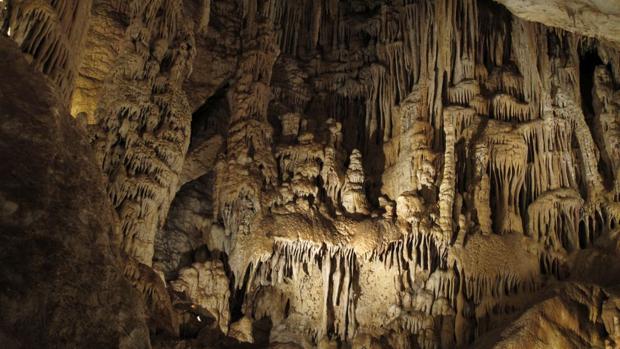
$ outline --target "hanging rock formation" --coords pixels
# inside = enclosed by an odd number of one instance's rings
[[[194,54],[193,35],[183,24],[183,11],[180,2],[158,1],[145,3],[137,1],[128,4],[125,14],[131,19],[121,43],[121,53],[103,87],[102,97],[95,111],[97,125],[94,137],[94,143],[101,166],[108,179],[108,192],[121,218],[122,247],[128,255],[147,265],[152,263],[156,230],[163,225],[171,202],[176,190],[185,155],[189,146],[191,118],[191,110],[181,86],[190,71]]]
[[[84,40],[84,28],[87,28],[92,1],[61,0],[59,1],[3,1],[0,5],[3,9],[0,14],[4,14],[2,29],[19,45],[27,58],[37,70],[49,77],[55,84],[63,105],[68,106],[73,91],[81,56],[79,52]]]
[[[594,0],[577,0],[573,1],[557,0],[534,1],[528,0],[497,0],[518,16],[531,21],[542,23],[549,26],[558,27],[568,31],[599,38],[613,42],[617,45],[619,43],[620,27],[620,4],[616,1]]]
[[[616,347],[620,345],[619,257],[620,250],[620,53],[615,33],[620,27],[616,3],[601,1],[532,1],[492,0],[264,0],[184,0],[131,1],[97,0],[90,2],[51,1],[0,1],[3,29],[37,70],[44,73],[66,107],[87,127],[88,136],[104,181],[95,185],[107,193],[117,219],[111,236],[125,280],[141,293],[146,316],[151,338],[137,330],[133,340],[160,348],[201,347],[313,348]],[[75,27],[87,23],[89,29],[80,34]]]

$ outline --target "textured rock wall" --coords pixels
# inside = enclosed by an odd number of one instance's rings
[[[517,1],[505,1],[518,16],[492,1],[456,0],[339,1],[335,0],[174,0],[121,2],[94,0],[73,99],[73,112],[89,118],[92,141],[119,224],[114,238],[125,255],[124,274],[141,293],[156,347],[451,348],[456,347],[614,347],[618,345],[617,271],[620,156],[617,143],[620,103],[620,53],[587,22],[590,11],[574,11],[579,1],[560,3],[576,21],[537,19],[519,11]],[[591,8],[613,19],[614,5],[591,1]],[[526,21],[522,16],[570,31]]]
[[[1,155],[0,186],[0,259],[2,266],[0,273],[0,341],[5,348],[48,347],[91,347],[150,348],[147,328],[139,295],[122,275],[122,264],[114,238],[118,230],[118,222],[102,185],[103,179],[97,167],[84,130],[75,123],[64,106],[54,82],[45,78],[28,63],[16,45],[5,37],[0,37],[0,73],[3,78],[0,82]]]
[[[467,345],[534,304],[555,281],[570,278],[573,252],[595,250],[594,243],[615,229],[615,191],[610,151],[599,157],[596,149],[609,149],[613,131],[610,103],[592,102],[592,92],[611,89],[617,52],[603,43],[521,20],[491,2],[455,1],[385,3],[308,1],[293,3],[275,1],[270,3],[280,53],[274,65],[269,54],[255,68],[264,83],[240,100],[237,85],[231,84],[231,116],[226,155],[216,167],[215,225],[206,240],[210,249],[226,252],[236,284],[245,295],[242,312],[256,321],[266,317],[272,321],[271,342],[307,345],[331,342],[386,341],[393,347],[449,347]],[[237,109],[254,116],[252,137],[235,121]],[[274,144],[277,176],[269,175],[274,168],[264,146]],[[267,127],[262,106],[270,89],[273,97],[267,112]],[[252,29],[261,21],[246,18],[242,27]],[[587,54],[599,56],[600,63],[586,62]],[[378,284],[385,288],[382,298],[373,293]],[[248,75],[244,87],[251,87],[257,79]],[[605,341],[591,338],[585,341],[595,346]],[[253,44],[242,55],[256,54]],[[596,72],[585,65],[602,64]],[[601,327],[601,318],[592,321]]]
[[[44,1],[4,1],[0,6],[6,6],[2,31],[7,33],[17,43],[36,69],[49,77],[57,86],[63,105],[68,106],[73,90],[81,56],[79,51],[84,39],[84,31],[88,28],[91,0],[80,1],[76,0]]]
[[[542,23],[548,26],[561,28],[565,30],[583,35],[599,38],[611,42],[616,46],[619,44],[620,30],[620,4],[618,1],[596,0],[562,0],[540,1],[516,0],[496,0],[501,3],[516,15],[530,21]]]
[[[128,255],[147,265],[151,265],[156,231],[162,226],[175,193],[190,139],[191,110],[181,86],[189,73],[195,52],[192,28],[183,23],[183,8],[180,2],[160,1],[145,3],[137,1],[128,3],[124,13],[130,19],[121,42],[121,53],[102,88],[103,92],[95,113],[97,124],[94,140],[101,166],[108,180],[108,192],[121,218],[122,247]]]

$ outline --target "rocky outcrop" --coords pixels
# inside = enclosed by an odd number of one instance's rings
[[[505,6],[516,15],[526,20],[542,23],[548,26],[560,28],[572,32],[609,41],[616,45],[620,45],[620,5],[617,1],[597,0],[546,0],[542,1],[522,0],[494,0]]]
[[[577,284],[567,284],[561,286],[548,298],[533,306],[511,324],[497,333],[493,333],[482,338],[477,345],[481,348],[512,348],[517,347],[540,348],[579,348],[588,347],[615,348],[618,339],[618,318],[619,314],[617,290],[604,289],[594,286],[589,286]],[[609,334],[609,338],[600,335],[602,330]]]
[[[227,333],[230,319],[230,312],[229,305],[230,300],[229,281],[221,261],[217,260],[193,264],[189,267],[181,269],[178,278],[171,282],[171,287],[174,291],[184,293],[193,302],[193,306],[199,307],[210,314],[214,318],[217,325],[223,333]]]
[[[84,130],[73,120],[64,106],[53,78],[47,79],[29,64],[13,42],[0,36],[0,88],[1,92],[0,105],[0,155],[2,159],[0,174],[0,259],[3,266],[0,272],[0,341],[6,347],[93,347],[149,348],[149,336],[139,295],[122,275],[122,265],[118,250],[118,222],[102,185],[103,179],[97,167]]]
[[[98,0],[93,2],[91,7],[89,24],[84,31],[84,43],[81,47],[81,59],[76,80],[76,85],[71,98],[71,114],[85,118],[90,125],[97,122],[95,112],[97,105],[103,96],[105,81],[109,76],[114,68],[116,61],[122,50],[122,43],[125,37],[126,24],[123,19],[124,15],[122,6],[118,6],[116,2],[111,0]]]
[[[238,66],[239,54],[241,47],[241,41],[238,35],[241,25],[241,10],[238,1],[224,0],[193,0],[184,2],[185,14],[193,14],[195,32],[196,56],[193,66],[192,73],[184,84],[184,90],[187,95],[191,108],[195,111],[220,89],[226,86],[234,76]]]

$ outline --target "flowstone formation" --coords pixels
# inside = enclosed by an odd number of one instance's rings
[[[140,306],[151,338],[132,337],[132,343],[149,342],[156,348],[428,348],[495,347],[615,348],[620,346],[620,226],[620,48],[613,38],[590,26],[594,12],[612,32],[620,27],[614,6],[595,1],[595,8],[577,13],[573,24],[562,18],[549,22],[522,9],[526,1],[504,0],[507,8],[488,0],[185,0],[131,1],[95,0],[91,1],[0,1],[1,30],[17,43],[34,68],[48,77],[63,107],[70,108],[88,138],[109,201],[101,204],[116,214],[111,246],[118,254],[119,271],[142,295]],[[540,1],[540,7],[559,2],[569,15],[585,1]]]

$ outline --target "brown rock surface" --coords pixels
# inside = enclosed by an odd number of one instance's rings
[[[542,23],[548,26],[558,27],[571,32],[606,40],[613,43],[617,46],[620,45],[620,1],[616,0],[494,0],[506,6],[515,15],[530,21]]]
[[[105,189],[115,210],[98,218],[108,222],[125,254],[122,271],[139,292],[155,347],[409,348],[618,347],[620,339],[618,288],[620,279],[620,145],[620,52],[616,41],[617,1],[502,0],[509,8],[490,0],[175,0],[131,1],[95,0],[89,13],[73,1],[10,1],[0,12],[25,56],[54,82],[50,87],[64,96],[72,84],[58,84],[57,76],[71,76],[82,54],[72,107],[97,123],[88,127],[104,182],[93,172],[83,184],[72,173],[90,166],[76,160],[52,175],[69,177],[59,187],[72,185],[81,189],[63,192],[62,204],[47,207],[38,215],[70,219],[89,206],[103,211],[105,197],[80,205],[91,191]],[[29,202],[36,203],[52,189],[40,186],[37,198],[27,189],[21,198],[8,197],[4,206],[8,218]],[[62,146],[67,126],[59,121],[48,135]],[[43,159],[49,161],[89,152],[77,146]],[[81,45],[72,27],[82,22],[92,24]],[[46,155],[37,145],[20,144],[19,153]],[[81,278],[91,287],[87,275],[72,273],[65,279],[52,279],[51,285]],[[101,298],[88,287],[78,299]],[[86,229],[67,219],[68,230]],[[133,339],[147,340],[142,331]],[[78,243],[69,238],[60,245]],[[102,310],[96,316],[113,316]]]
[[[4,347],[33,347],[146,348],[150,347],[143,311],[138,294],[122,276],[118,252],[118,230],[117,221],[102,186],[102,177],[94,162],[94,157],[84,133],[62,105],[50,82],[28,64],[15,44],[4,37],[0,37],[0,133],[0,168],[0,264],[0,341]]]

